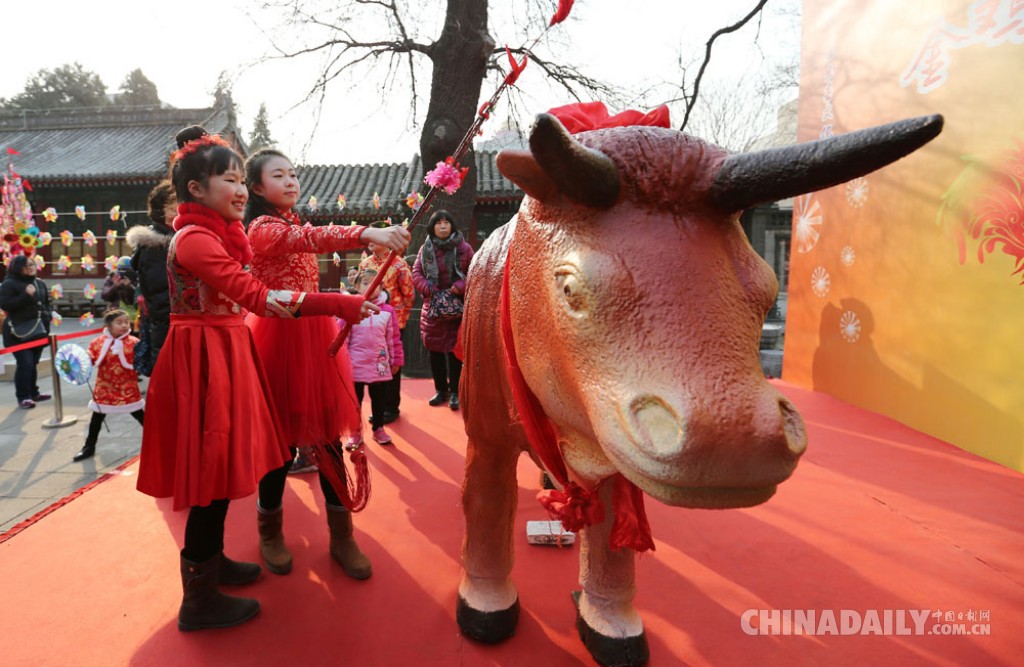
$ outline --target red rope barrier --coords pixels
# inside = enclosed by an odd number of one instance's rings
[[[0,355],[11,353],[42,346],[49,344],[49,338],[42,338],[30,342],[12,346],[7,348],[0,348]],[[98,334],[103,331],[103,327],[87,330],[85,331],[57,336],[58,341],[68,340],[89,335]]]

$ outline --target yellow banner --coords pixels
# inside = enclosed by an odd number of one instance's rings
[[[935,0],[928,2],[805,0],[798,140],[808,141],[912,116],[941,113],[946,121],[944,132],[925,148],[884,169],[844,185],[800,197],[795,201],[783,378],[873,410],[1014,469],[1024,471],[1024,104],[1018,91],[1024,89],[1024,0]]]

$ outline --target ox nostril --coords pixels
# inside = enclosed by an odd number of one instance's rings
[[[782,426],[788,449],[794,456],[801,456],[806,449],[807,443],[806,430],[801,416],[792,404],[784,398],[780,398],[779,403],[780,411],[782,419]]]
[[[661,458],[676,456],[682,451],[685,433],[684,421],[659,397],[647,394],[637,397],[629,405],[629,422],[638,446],[652,457]]]

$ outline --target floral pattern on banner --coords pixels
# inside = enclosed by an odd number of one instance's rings
[[[968,165],[944,194],[937,216],[938,224],[948,227],[957,245],[960,264],[966,263],[970,244],[976,244],[974,251],[979,263],[984,263],[986,257],[999,251],[1013,258],[1014,266],[1010,276],[1021,275],[1020,285],[1024,285],[1024,141],[1015,140],[1015,147],[1004,152],[991,162],[973,155],[964,157]]]

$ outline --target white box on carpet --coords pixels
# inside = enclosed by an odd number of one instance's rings
[[[540,545],[568,546],[573,544],[575,540],[575,533],[565,530],[560,521],[527,521],[526,528],[528,543]]]

